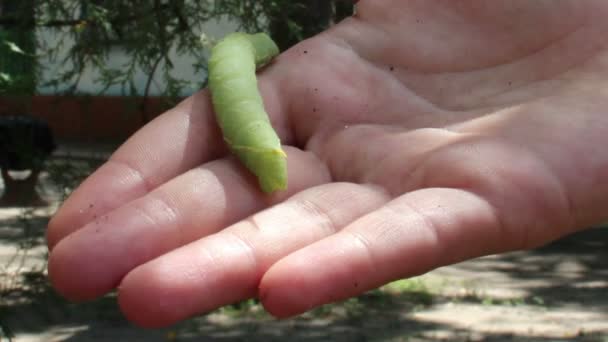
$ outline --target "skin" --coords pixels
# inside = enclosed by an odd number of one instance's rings
[[[287,170],[286,155],[281,146],[281,141],[272,127],[265,110],[263,100],[258,90],[256,75],[256,68],[264,66],[279,53],[279,49],[269,36],[262,34],[251,35],[242,33],[234,33],[227,36],[213,48],[209,62],[209,87],[218,123],[223,133],[224,140],[230,149],[247,168],[256,175],[262,191],[269,193],[280,190],[285,190],[287,186]]]
[[[608,127],[608,51],[606,39],[608,3],[604,0],[539,1],[519,0],[470,1],[360,0],[357,16],[279,56],[260,76],[260,87],[272,122],[283,142],[288,156],[288,191],[270,197],[260,192],[251,176],[229,156],[214,122],[208,92],[199,92],[139,131],[74,192],[51,221],[48,230],[50,280],[58,291],[71,300],[94,299],[118,287],[118,302],[128,318],[143,327],[161,327],[251,296],[259,296],[266,309],[278,317],[290,317],[322,304],[351,297],[395,279],[421,274],[437,267],[488,254],[532,248],[608,219],[608,155],[605,151]]]

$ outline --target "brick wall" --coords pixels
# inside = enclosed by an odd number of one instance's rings
[[[34,96],[32,97],[0,97],[0,115],[31,115],[43,119],[48,122],[56,138],[60,140],[69,140],[87,142],[110,141],[122,141],[126,139],[148,121],[162,113],[170,106],[165,98],[149,97],[146,102],[146,115],[142,113],[142,98],[113,96]]]

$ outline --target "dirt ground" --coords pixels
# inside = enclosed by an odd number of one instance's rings
[[[92,303],[71,304],[56,296],[47,283],[44,271],[46,254],[43,235],[46,223],[56,206],[58,195],[47,208],[0,208],[0,296],[0,320],[15,333],[15,342],[80,341],[86,342],[109,341],[319,341],[591,341],[608,342],[608,228],[595,228],[569,237],[537,250],[485,257],[436,270],[416,279],[396,283],[353,300],[319,309],[295,319],[277,321],[264,313],[259,305],[249,304],[240,309],[227,308],[195,318],[166,329],[144,330],[131,325],[120,315],[112,294]]]

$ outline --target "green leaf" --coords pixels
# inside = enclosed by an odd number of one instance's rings
[[[9,41],[5,41],[4,43],[8,46],[11,51],[18,54],[26,55],[26,51],[25,53],[18,45],[13,42]]]
[[[2,72],[0,72],[0,81],[7,82],[11,82],[12,79],[10,75]]]

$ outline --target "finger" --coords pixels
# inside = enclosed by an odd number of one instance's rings
[[[504,217],[485,199],[469,191],[456,189],[430,188],[409,193],[392,201],[381,208],[357,220],[340,232],[285,257],[270,268],[261,281],[260,296],[266,309],[277,317],[290,317],[324,304],[349,298],[397,279],[418,275],[440,266],[479,256],[522,248],[524,243],[529,243],[528,229],[536,222],[528,222],[516,227],[506,225]],[[549,235],[558,233],[547,229],[543,240],[548,241]]]
[[[155,119],[139,131],[114,153],[108,162],[103,165],[78,187],[65,202],[50,222],[47,232],[47,240],[51,249],[64,237],[89,222],[127,203],[148,193],[169,180],[199,165],[226,154],[226,149],[214,117],[211,102],[207,91],[202,91],[184,101],[175,108]],[[275,77],[269,74],[261,77],[260,88],[265,100],[265,105],[277,130],[287,145],[289,141],[285,111],[278,95]]]
[[[306,188],[330,181],[327,172],[314,155],[292,148],[288,148],[289,190],[270,197],[260,192],[254,178],[233,159],[218,160],[192,170],[163,185],[149,194],[111,212],[98,217],[57,244],[50,254],[49,263],[49,274],[54,287],[66,297],[75,300],[91,299],[104,294],[116,287],[124,275],[137,266],[167,252],[204,236],[210,235],[247,216]]]
[[[361,215],[380,206],[388,200],[387,195],[377,188],[345,183],[332,183],[307,190],[278,205],[256,215],[221,232],[190,244],[141,266],[127,275],[120,285],[119,298],[120,306],[130,319],[140,325],[150,327],[164,326],[202,312],[206,312],[237,301],[255,296],[259,280],[267,269],[279,259],[300,248],[332,234]]]
[[[152,121],[139,131],[114,153],[109,160],[95,172],[72,193],[49,223],[47,234],[48,243],[51,248],[62,238],[92,220],[131,200],[141,196],[173,177],[208,160],[215,158],[221,150],[221,138],[211,115],[211,105],[207,95],[203,92],[185,100],[176,107]]]

